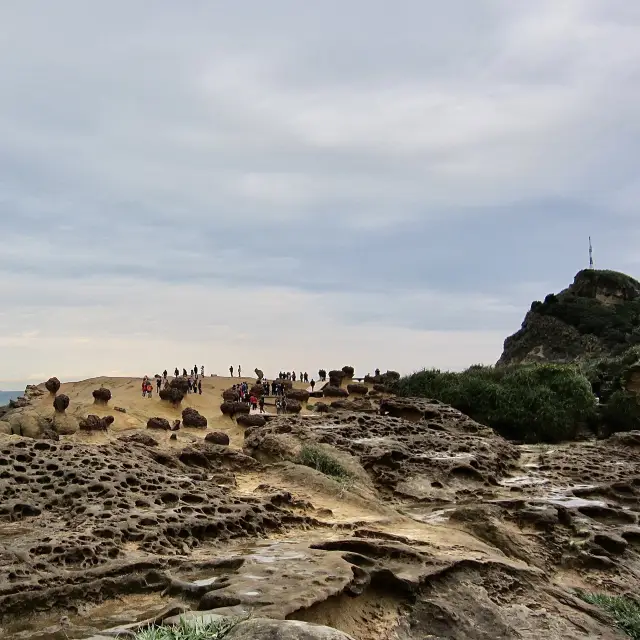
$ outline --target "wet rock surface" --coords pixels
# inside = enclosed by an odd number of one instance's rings
[[[236,422],[224,416],[207,431],[164,432],[180,412],[172,407],[165,418],[155,417],[159,401],[136,429],[69,433],[56,441],[19,437],[11,428],[18,418],[42,431],[72,416],[53,414],[50,395],[42,399],[49,414],[38,417],[26,408],[15,408],[4,420],[14,435],[0,435],[0,637],[10,640],[87,637],[137,629],[151,621],[170,625],[184,618],[251,617],[231,630],[229,638],[357,640],[421,640],[425,638],[567,638],[623,638],[606,615],[575,597],[576,586],[593,592],[632,593],[640,575],[640,475],[637,431],[603,440],[554,446],[515,446],[451,407],[427,400],[386,398],[380,403],[360,397],[335,400],[325,413],[304,411],[299,415],[249,414],[243,403]],[[325,465],[317,468],[300,464],[303,448],[318,452]],[[144,427],[157,420],[156,432]],[[336,467],[347,475],[333,475]]]

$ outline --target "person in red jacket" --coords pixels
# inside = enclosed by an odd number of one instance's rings
[[[257,409],[257,398],[253,395],[251,395],[250,400],[250,405],[253,410]]]

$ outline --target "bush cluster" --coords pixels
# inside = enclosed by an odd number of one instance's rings
[[[551,443],[575,438],[580,428],[593,423],[597,416],[597,404],[589,382],[577,366],[552,364],[533,364],[498,367],[473,366],[461,373],[443,372],[434,369],[421,371],[400,379],[393,388],[398,395],[426,397],[440,400],[456,408],[476,420],[493,428],[505,438],[531,443],[544,442]]]

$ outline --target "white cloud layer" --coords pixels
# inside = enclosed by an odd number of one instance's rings
[[[0,387],[61,371],[68,377],[175,366],[199,356],[220,371],[236,360],[270,369],[354,364],[362,370],[387,366],[405,371],[431,365],[454,368],[498,359],[503,338],[516,329],[530,301],[566,285],[585,261],[586,236],[594,235],[597,265],[633,271],[637,266],[640,129],[640,7],[625,0],[481,0],[477,2],[420,0],[301,3],[294,0],[174,3],[167,0],[99,3],[36,0],[0,5],[0,219],[1,227]]]

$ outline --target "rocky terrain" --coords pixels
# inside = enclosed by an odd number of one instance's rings
[[[640,432],[617,434],[608,439],[553,446],[515,446],[451,407],[426,399],[395,398],[366,382],[367,392],[347,377],[336,381],[348,397],[307,398],[296,415],[277,415],[268,403],[266,416],[221,410],[232,380],[206,378],[203,396],[188,395],[179,402],[139,398],[137,379],[103,379],[28,389],[24,399],[0,414],[0,636],[9,640],[125,637],[150,620],[170,625],[180,618],[250,617],[229,633],[228,638],[403,640],[430,638],[625,638],[605,612],[579,599],[578,591],[633,594],[640,579]]]
[[[543,301],[533,301],[520,330],[505,340],[503,353],[498,363],[502,365],[535,362],[573,362],[598,357],[617,355],[631,346],[640,344],[640,282],[629,276],[620,272],[589,269],[578,272],[571,286],[557,294],[550,293]]]

